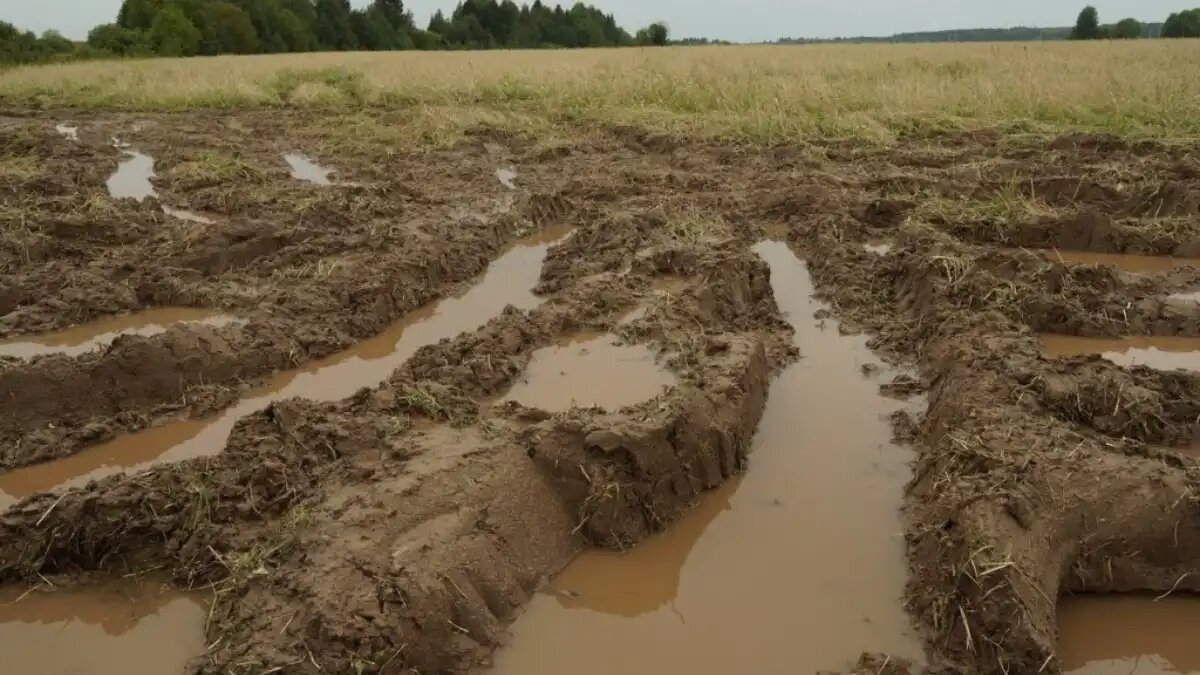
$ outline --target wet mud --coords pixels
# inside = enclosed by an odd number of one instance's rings
[[[96,320],[86,324],[44,334],[24,336],[20,338],[0,340],[0,357],[25,358],[49,354],[60,354],[75,356],[109,345],[119,336],[132,335],[147,337],[163,333],[171,326],[182,324],[198,324],[216,327],[225,326],[239,322],[237,318],[202,309],[188,308],[157,308],[151,310]]]
[[[290,168],[292,177],[298,180],[321,186],[330,186],[332,182],[329,177],[335,171],[322,166],[304,155],[296,153],[288,153],[283,156]]]
[[[900,510],[911,454],[892,444],[889,416],[904,404],[880,396],[877,384],[862,375],[863,366],[878,363],[860,337],[840,336],[836,323],[815,316],[826,307],[812,298],[813,288],[805,267],[782,242],[766,242],[753,249],[770,265],[774,294],[780,310],[792,328],[801,359],[772,381],[763,418],[750,450],[750,467],[743,479],[707,495],[680,522],[627,553],[587,552],[572,562],[514,625],[512,645],[497,654],[495,673],[595,673],[730,672],[749,662],[761,673],[815,672],[848,668],[865,645],[911,659],[921,659],[921,648],[903,607],[905,568]]]
[[[209,600],[198,642],[176,623],[156,643],[202,646],[182,672],[223,673],[585,672],[618,662],[630,672],[713,671],[1011,675],[1119,664],[1187,661],[1172,644],[1073,650],[1074,634],[1106,635],[1137,607],[1075,609],[1071,598],[1184,597],[1200,590],[1200,512],[1195,508],[1200,372],[1148,360],[1200,336],[1200,225],[1200,153],[1194,142],[976,131],[894,139],[885,145],[818,139],[764,148],[649,135],[632,128],[588,128],[542,139],[484,126],[437,147],[409,147],[407,111],[186,113],[162,114],[46,110],[0,117],[0,196],[12,216],[0,230],[0,340],[12,345],[111,318],[182,307],[240,319],[227,325],[175,322],[160,333],[119,335],[86,351],[0,358],[0,584],[17,595],[52,578],[59,593],[154,570]],[[598,335],[639,358],[578,372],[545,364],[567,335]],[[337,165],[335,184],[318,188],[294,176],[280,148],[316,148]],[[152,175],[122,198],[108,193],[114,170],[138,156],[153,158]],[[541,382],[555,395],[541,401],[508,395]],[[1063,351],[1048,353],[1042,335],[1062,336]],[[764,234],[788,242],[763,249]]]
[[[461,294],[421,308],[393,323],[378,335],[330,357],[306,364],[302,369],[280,373],[265,384],[250,391],[216,418],[169,422],[83,450],[67,458],[20,469],[0,475],[0,509],[17,499],[60,486],[77,486],[113,474],[145,468],[157,462],[171,462],[217,454],[223,450],[231,431],[242,417],[294,396],[316,401],[336,401],[351,396],[360,389],[376,386],[420,348],[481,326],[509,306],[524,309],[534,308],[542,301],[533,294],[541,264],[549,246],[570,234],[567,228],[555,228],[519,243],[491,264],[481,279]]]

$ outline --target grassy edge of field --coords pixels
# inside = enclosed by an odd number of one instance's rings
[[[569,51],[331,53],[96,62],[17,68],[0,73],[0,104],[13,109],[70,109],[157,112],[283,108],[344,117],[360,111],[401,110],[412,112],[400,137],[435,144],[482,125],[541,136],[582,124],[627,125],[657,133],[758,143],[824,137],[885,141],[896,136],[984,128],[1034,132],[1087,131],[1129,136],[1179,138],[1200,134],[1200,81],[1188,74],[1200,71],[1200,42],[1185,40],[1097,43],[767,46]]]

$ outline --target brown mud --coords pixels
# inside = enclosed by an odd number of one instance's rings
[[[1176,296],[1200,288],[1200,268],[1158,258],[1140,272],[1069,260],[1067,252],[1200,258],[1200,148],[1194,143],[982,131],[896,139],[884,144],[813,140],[764,148],[651,136],[630,128],[549,129],[538,139],[480,126],[456,141],[417,148],[404,139],[407,111],[363,111],[353,117],[280,111],[158,114],[20,111],[0,120],[0,340],[11,341],[150,309],[184,307],[240,318],[232,325],[176,324],[155,336],[123,335],[87,353],[0,359],[0,465],[5,471],[90,453],[107,442],[228,420],[200,455],[66,489],[42,482],[0,514],[0,581],[18,595],[46,577],[62,588],[154,570],[211,601],[201,656],[185,668],[196,673],[451,673],[486,667],[525,607],[532,622],[540,606],[613,625],[658,620],[685,645],[765,645],[728,668],[755,672],[779,663],[859,673],[927,672],[990,675],[1060,671],[1071,664],[1059,642],[1059,595],[1200,592],[1200,513],[1194,445],[1200,417],[1200,372],[1125,366],[1094,355],[1048,357],[1039,334],[1094,338],[1200,338],[1200,303]],[[674,384],[630,405],[549,410],[504,399],[542,350],[576,333],[611,334],[615,347],[646,350]],[[402,350],[388,328],[441,299],[450,304],[523,236],[575,230],[527,265],[537,302],[479,312]],[[740,544],[710,537],[737,521],[749,535],[817,496],[840,506],[809,511],[766,538],[793,549],[793,564],[733,578],[707,571],[709,618],[684,635],[670,605],[689,617],[690,566],[738,558]],[[779,288],[779,276],[752,249],[767,233],[784,238],[808,267],[828,330],[868,333],[850,340],[861,361],[811,353],[784,315],[800,281]],[[629,551],[643,541],[666,552],[633,598],[602,597],[612,614],[557,603],[587,603],[611,572],[580,573],[571,597],[536,594],[584,550]],[[345,388],[298,389],[239,411],[259,390],[378,337],[388,359],[361,358]],[[154,159],[148,198],[113,198],[106,183],[130,150]],[[829,396],[793,401],[779,385],[806,367],[829,368]],[[331,186],[294,179],[283,151],[321,158],[338,168]],[[791,478],[806,489],[763,503],[753,481]],[[857,434],[802,444],[801,432],[836,423]],[[850,438],[884,460],[851,471]],[[814,456],[762,452],[773,433]],[[880,440],[890,426],[912,453]],[[173,217],[163,207],[201,214],[207,222]],[[632,641],[602,655],[642,654]],[[827,530],[843,520],[848,545]],[[584,659],[557,654],[573,673]],[[506,188],[496,168],[517,173]]]
[[[497,653],[495,672],[504,675],[640,673],[729,673],[750,662],[755,673],[806,673],[850,667],[865,644],[910,659],[921,659],[921,648],[903,609],[905,570],[900,510],[911,454],[892,444],[890,416],[905,405],[879,395],[878,384],[862,374],[864,365],[879,365],[861,337],[840,335],[836,322],[815,318],[824,306],[813,299],[808,272],[783,243],[769,242],[753,248],[770,266],[774,296],[793,331],[800,358],[773,380],[763,418],[751,448],[751,467],[738,484],[707,495],[682,521],[625,554],[587,551],[569,565],[513,626],[513,644]]]
[[[51,354],[77,356],[110,344],[117,338],[124,335],[151,336],[166,332],[171,326],[181,324],[198,324],[217,328],[239,322],[237,318],[197,308],[162,307],[128,314],[102,318],[81,325],[40,334],[0,340],[0,357],[23,358]]]
[[[462,294],[419,308],[394,322],[377,335],[336,354],[275,375],[268,382],[246,392],[238,402],[214,417],[196,420],[171,421],[88,448],[66,458],[26,467],[0,474],[0,509],[17,499],[59,486],[74,486],[121,472],[144,468],[158,462],[172,462],[221,453],[231,432],[242,417],[266,408],[274,402],[296,397],[317,401],[335,401],[349,397],[362,388],[377,386],[420,348],[480,326],[509,306],[527,310],[541,303],[531,292],[549,245],[569,234],[569,229],[556,226],[518,243],[489,266],[481,279]]]

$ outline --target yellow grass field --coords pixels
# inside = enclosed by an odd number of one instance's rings
[[[1200,130],[1200,41],[1159,41],[913,45],[736,46],[728,47],[546,51],[329,53],[85,63],[21,68],[0,72],[0,101],[7,105],[158,110],[287,106],[336,107],[411,107],[421,116],[437,119],[490,115],[521,123],[619,123],[702,136],[765,141],[816,136],[840,136],[883,139],[905,132],[999,125],[1020,130],[1080,129],[1149,136],[1187,136]]]

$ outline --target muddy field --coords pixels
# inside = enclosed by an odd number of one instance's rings
[[[848,548],[800,529],[779,536],[825,556],[824,569],[867,558],[883,566],[862,572],[896,579],[869,602],[893,606],[895,618],[838,643],[829,669],[877,673],[917,669],[978,674],[1053,672],[1079,665],[1059,658],[1058,598],[1073,594],[1200,592],[1200,506],[1196,501],[1200,379],[1189,338],[1199,338],[1200,238],[1200,156],[1195,145],[1089,136],[958,134],[874,144],[829,141],[760,148],[681,141],[614,127],[580,130],[571,140],[539,141],[480,128],[447,149],[418,151],[357,139],[349,120],[291,113],[87,114],[45,111],[0,120],[0,582],[21,602],[132,577],[164,581],[202,605],[203,646],[189,666],[195,672],[439,673],[486,669],[536,592],[585,549],[627,551],[683,519],[698,534],[721,509],[704,500],[756,465],[756,442],[804,443],[772,423],[781,416],[803,429],[805,404],[771,406],[776,384],[837,388],[843,379],[905,404],[861,409],[862,420],[882,415],[912,453],[888,464],[883,486],[818,460],[839,427],[815,436],[809,492],[828,482],[838,499],[805,507],[863,539]],[[875,355],[817,345],[864,332]],[[842,442],[847,452],[892,441],[865,433]],[[757,632],[790,625],[771,611],[761,624],[734,618]],[[374,113],[371,126],[404,124],[399,114]],[[714,572],[709,586],[737,588],[740,581]],[[785,647],[769,661],[808,665]],[[837,368],[788,370],[813,358]],[[921,654],[903,653],[908,626]],[[861,507],[880,517],[859,523],[850,513]]]

